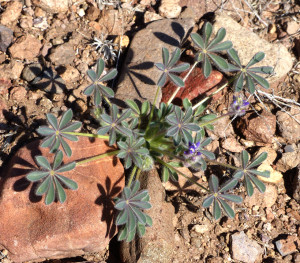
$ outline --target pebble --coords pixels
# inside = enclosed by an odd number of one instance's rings
[[[285,172],[292,169],[296,167],[300,164],[300,144],[297,145],[297,147],[294,143],[293,146],[294,151],[292,152],[287,152],[283,153],[281,158],[276,164],[277,169],[283,172]]]
[[[286,32],[290,35],[296,34],[300,28],[300,24],[296,21],[292,20],[292,21],[287,22],[286,27]]]
[[[244,151],[244,147],[233,137],[228,137],[230,138],[226,138],[222,143],[222,147],[226,150],[228,150],[228,151],[237,153],[242,152],[243,149]]]
[[[93,6],[89,6],[89,7],[86,12],[86,18],[91,21],[95,21],[100,15],[100,10],[97,8]]]
[[[211,230],[210,229],[212,228],[208,227],[208,225],[195,225],[193,228],[193,230],[197,233],[202,234],[207,232]]]
[[[276,247],[282,256],[286,256],[291,254],[295,252],[297,252],[297,250],[296,243],[298,247],[300,244],[300,242],[297,236],[293,236],[289,235],[286,239],[281,239],[275,242]]]
[[[22,71],[24,67],[23,63],[19,61],[13,59],[7,64],[1,64],[0,67],[0,78],[5,78],[13,80],[16,80],[20,78]]]
[[[0,26],[0,51],[6,52],[7,48],[9,47],[13,40],[13,31],[9,28],[5,26],[1,25]]]
[[[67,65],[72,63],[75,58],[75,52],[73,48],[73,46],[68,43],[66,43],[61,45],[60,45],[51,49],[51,53],[49,56],[49,58],[53,64],[60,65]]]
[[[39,53],[42,46],[41,42],[38,39],[33,36],[28,34],[17,39],[17,40],[9,49],[12,58],[14,58],[24,60],[32,60],[37,57]]]
[[[42,65],[39,63],[31,63],[33,64],[26,65],[23,70],[22,73],[22,78],[27,81],[29,82],[33,80],[35,78],[41,74],[42,70]]]
[[[2,25],[6,26],[11,24],[17,20],[21,14],[23,5],[22,2],[18,1],[12,1],[8,3],[6,8],[4,12],[1,14],[0,23]]]
[[[267,154],[267,158],[263,163],[263,164],[267,164],[272,165],[277,157],[277,154],[275,150],[274,149],[267,146],[263,147],[260,147],[259,150],[255,153],[254,158],[258,157],[261,153],[266,152]]]
[[[269,171],[270,173],[270,177],[268,178],[261,176],[257,176],[259,180],[260,180],[267,183],[272,183],[276,184],[282,181],[283,179],[283,175],[279,172],[273,169],[269,164],[263,163],[256,169],[259,171]]]
[[[232,241],[231,246],[232,256],[234,260],[238,260],[246,263],[250,263],[259,262],[262,256],[263,250],[257,242],[248,238],[246,234],[245,234],[243,230],[242,232],[236,233],[231,236]]]
[[[182,7],[178,4],[179,2],[179,0],[162,0],[159,9],[159,15],[166,18],[178,18],[181,12]]]
[[[163,19],[162,16],[161,16],[158,14],[154,12],[146,11],[144,15],[144,23],[147,23],[158,20]]]
[[[29,15],[25,16],[22,16],[20,20],[20,27],[24,29],[30,29],[33,25],[33,21],[32,16],[28,16]]]

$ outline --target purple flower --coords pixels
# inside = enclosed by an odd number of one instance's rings
[[[184,157],[188,162],[188,160],[193,162],[197,162],[201,157],[200,156],[202,155],[199,148],[200,148],[200,142],[194,143],[190,143],[189,141],[189,150],[184,152]]]
[[[235,95],[233,98],[233,102],[230,106],[229,114],[235,116],[242,116],[245,114],[247,107],[248,109],[249,103],[246,99],[245,101],[241,96],[236,97]]]

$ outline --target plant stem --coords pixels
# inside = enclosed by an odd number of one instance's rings
[[[227,82],[215,91],[202,100],[192,107],[193,111],[194,110],[209,99],[226,87],[230,82]]]
[[[109,139],[109,136],[105,135],[91,134],[86,133],[70,132],[63,132],[64,134],[68,134],[78,136],[90,137],[97,138],[105,139]]]
[[[102,154],[92,157],[86,159],[81,161],[76,162],[76,166],[80,165],[93,161],[103,158],[110,156],[116,155],[118,154],[120,150],[115,150],[117,151],[113,151]]]
[[[111,109],[112,104],[111,103],[107,97],[103,95],[103,97],[110,107]]]
[[[210,160],[206,161],[210,164],[214,165],[218,165],[228,168],[236,170],[239,170],[240,168],[227,164],[218,162],[216,161]]]
[[[160,159],[156,158],[157,161],[168,168],[173,170],[184,177],[191,182],[195,184],[208,192],[210,191],[205,187],[203,186],[193,179],[189,177],[183,173],[172,166],[168,164]]]
[[[225,114],[223,115],[222,115],[216,118],[206,122],[199,124],[200,127],[202,127],[212,123],[218,120],[230,115],[231,114]]]
[[[168,100],[167,105],[168,106],[173,100],[181,88],[184,88],[182,87],[177,87],[176,91],[172,94],[171,98]],[[189,76],[198,63],[197,60],[190,69],[186,76],[183,79],[183,81],[184,83]]]
[[[136,180],[139,180],[139,177],[141,173],[141,169],[138,169],[136,176]]]
[[[145,134],[146,133],[149,127],[153,117],[155,106],[158,96],[159,92],[161,88],[160,86],[157,86],[157,88],[154,101],[152,105],[151,111],[150,113],[149,120],[147,126],[145,130]]]
[[[128,183],[128,185],[126,186],[130,187],[134,176],[136,172],[137,168],[137,166],[135,165],[132,170],[130,176]]]

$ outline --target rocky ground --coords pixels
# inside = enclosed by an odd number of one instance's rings
[[[117,67],[120,73],[117,81],[112,83],[117,99],[132,98],[153,100],[155,91],[151,88],[158,75],[152,63],[161,61],[161,48],[179,45],[185,33],[190,30],[197,32],[207,20],[213,22],[216,29],[226,27],[227,36],[238,50],[243,63],[259,50],[267,53],[263,65],[273,66],[275,74],[269,78],[271,85],[271,92],[260,91],[259,98],[251,98],[252,107],[255,111],[233,121],[223,119],[215,124],[215,130],[207,133],[213,140],[209,150],[214,151],[220,161],[238,165],[240,152],[245,149],[254,156],[264,151],[268,152],[268,158],[262,165],[261,170],[270,170],[271,178],[266,182],[267,188],[264,196],[257,191],[251,198],[245,196],[243,185],[234,190],[245,198],[242,205],[235,205],[236,216],[233,220],[225,217],[218,221],[214,221],[209,211],[202,209],[203,192],[181,180],[178,184],[167,183],[162,187],[156,173],[149,183],[149,191],[155,205],[152,216],[157,224],[145,239],[131,244],[117,244],[114,238],[105,250],[98,253],[90,251],[77,257],[44,261],[52,262],[160,262],[300,262],[300,98],[300,6],[299,1],[239,0],[218,0],[214,1],[196,0],[159,1],[153,0],[109,0],[105,1],[83,0],[40,0],[6,1],[0,0],[0,162],[3,179],[8,170],[8,163],[19,149],[40,136],[35,132],[38,126],[45,123],[45,114],[49,112],[57,114],[71,107],[75,114],[75,119],[83,122],[85,131],[94,132],[98,127],[93,115],[93,101],[81,93],[89,83],[85,72],[94,66],[97,59],[103,56],[107,57],[107,68]],[[202,96],[210,93],[226,76],[215,70],[209,82],[201,77],[199,68],[187,81],[186,94],[196,101]],[[226,112],[232,100],[232,90],[228,90],[214,97],[208,111],[220,114]],[[218,174],[220,178],[228,176],[228,171],[211,165],[206,173],[185,171],[205,184],[210,173]],[[9,248],[3,247],[0,233],[0,262],[13,262]],[[105,53],[94,45],[96,39],[110,41],[113,50]],[[188,39],[184,47],[184,56],[188,61],[195,52]],[[169,84],[159,96],[164,101],[172,88]],[[5,213],[3,201],[2,194],[0,201],[1,213]],[[114,61],[108,54],[116,57]]]

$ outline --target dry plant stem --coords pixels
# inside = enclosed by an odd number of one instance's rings
[[[192,107],[193,111],[194,110],[209,99],[213,97],[216,94],[225,88],[229,83],[230,82],[227,82],[211,94],[209,95],[205,98]]]
[[[206,162],[210,163],[208,164],[215,165],[219,165],[230,169],[239,170],[240,168],[227,164],[218,162],[216,161],[210,160]]]
[[[102,158],[104,158],[110,156],[116,155],[121,151],[119,150],[115,150],[117,151],[113,151],[102,154],[89,158],[86,159],[81,161],[76,162],[76,166],[81,165],[82,165],[89,162],[98,160]]]
[[[128,185],[126,186],[130,187],[135,174],[137,169],[137,167],[138,166],[134,165],[133,169],[132,169],[128,183]]]
[[[181,175],[191,182],[195,184],[201,188],[207,191],[208,192],[210,191],[205,187],[203,186],[193,179],[189,177],[183,173],[172,166],[168,164],[160,159],[156,158],[157,161],[168,168],[173,170],[177,173]]]
[[[109,137],[110,136],[105,135],[91,134],[86,133],[70,132],[63,132],[64,134],[68,134],[77,136],[90,137],[94,138],[107,139],[108,141]]]
[[[171,97],[167,103],[168,106],[173,100],[181,88],[185,88],[183,87],[177,87],[176,91],[173,93]],[[197,61],[196,61],[191,68],[185,77],[184,76],[183,81],[184,83],[189,76],[198,63]]]

